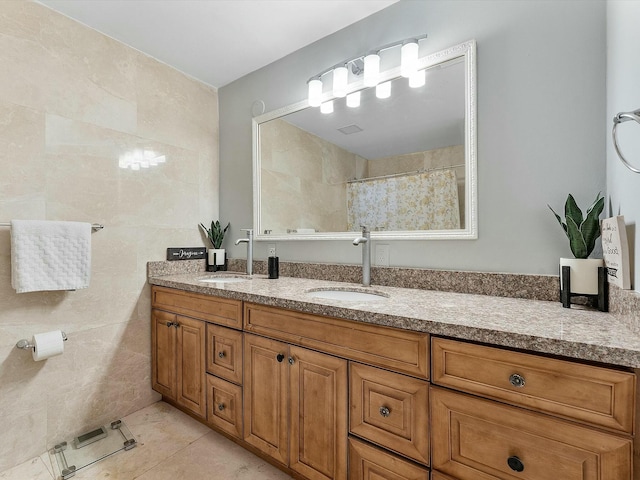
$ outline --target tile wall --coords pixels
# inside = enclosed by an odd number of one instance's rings
[[[203,246],[196,224],[218,218],[218,91],[39,4],[20,0],[3,0],[0,5],[0,223],[16,219],[70,220],[103,223],[105,229],[92,235],[92,275],[90,288],[74,292],[47,292],[16,294],[10,283],[10,229],[0,227],[0,425],[0,472],[42,452],[51,444],[92,427],[120,418],[159,399],[150,387],[149,289],[146,283],[146,262],[165,259],[167,246]],[[17,340],[54,329],[63,329],[69,336],[64,355],[34,363],[29,352],[15,349]],[[137,170],[118,168],[121,155],[146,148],[166,157],[166,162],[154,167]]]

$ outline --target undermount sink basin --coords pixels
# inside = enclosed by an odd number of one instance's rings
[[[198,281],[204,283],[220,284],[225,283],[238,283],[247,281],[251,280],[251,277],[225,276],[208,277],[199,279]]]
[[[309,296],[316,298],[334,300],[363,302],[382,301],[387,300],[388,296],[381,292],[369,291],[362,289],[313,289],[306,292]]]

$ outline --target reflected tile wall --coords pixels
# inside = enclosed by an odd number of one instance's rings
[[[274,233],[283,233],[289,229],[306,228],[315,228],[322,232],[342,231],[346,230],[347,221],[346,206],[346,180],[355,177],[357,165],[357,156],[349,152],[280,119],[276,119],[261,125],[261,179],[262,225]]]
[[[218,218],[218,91],[37,3],[14,0],[0,1],[0,223],[14,219],[71,220],[104,223],[105,229],[92,235],[92,272],[90,288],[73,292],[39,292],[16,295],[10,284],[10,229],[0,228],[0,416],[1,471],[41,454],[51,443],[136,411],[159,398],[150,388],[150,292],[146,282],[146,262],[165,259],[168,246],[202,246],[197,224]],[[41,362],[33,362],[30,353],[14,348],[17,340],[54,329],[64,330],[69,338],[63,355]],[[118,168],[119,155],[133,149],[152,149],[167,156],[167,162],[156,167],[135,171]]]

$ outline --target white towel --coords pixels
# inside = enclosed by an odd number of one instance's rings
[[[33,221],[26,220],[11,220],[11,243],[12,287],[19,293],[55,290],[74,290],[89,287],[91,262],[91,224],[78,222]]]

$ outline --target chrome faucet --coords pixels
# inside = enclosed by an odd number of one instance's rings
[[[371,283],[371,277],[370,273],[371,269],[371,245],[370,232],[367,226],[362,225],[362,236],[358,237],[353,240],[353,245],[357,246],[362,243],[362,285],[368,287]]]
[[[247,249],[246,272],[248,276],[252,275],[253,271],[253,229],[240,229],[247,232],[247,238],[241,238],[236,240],[235,245],[239,245],[241,243],[247,243]]]

